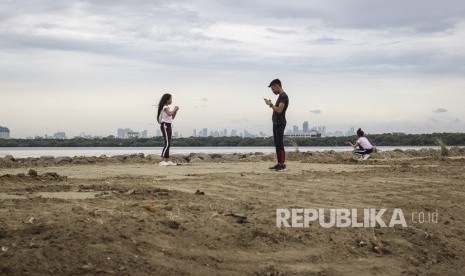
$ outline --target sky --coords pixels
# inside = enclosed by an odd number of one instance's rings
[[[187,137],[194,129],[231,130],[272,133],[271,109],[265,105],[263,98],[277,99],[267,86],[272,79],[279,78],[291,102],[287,111],[288,129],[307,121],[311,127],[325,125],[329,132],[361,127],[366,133],[405,132],[410,133],[465,132],[465,2],[461,0],[428,1],[422,0],[399,1],[357,0],[309,1],[241,1],[176,0],[172,1],[129,0],[73,1],[35,0],[0,0],[0,125],[9,127],[12,137],[45,136],[64,130],[69,138],[82,133],[93,135],[116,135],[118,128],[128,128],[138,131],[147,130],[152,136],[159,127],[156,121],[156,106],[163,93],[173,94],[173,105],[181,107],[173,125],[175,130]]]

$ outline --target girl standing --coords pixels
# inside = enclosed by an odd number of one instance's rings
[[[162,96],[159,102],[157,116],[157,120],[160,126],[164,141],[164,145],[163,150],[161,156],[164,159],[158,164],[161,166],[176,166],[177,164],[169,160],[169,150],[171,145],[172,129],[172,122],[176,115],[179,108],[177,105],[172,111],[169,106],[172,102],[172,95],[167,93]]]

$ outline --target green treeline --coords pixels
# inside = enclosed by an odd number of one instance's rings
[[[61,140],[59,139],[0,139],[0,147],[159,147],[163,146],[163,139],[160,137],[153,138],[125,139],[120,139],[111,137],[90,139],[78,138]],[[431,134],[412,134],[404,135],[382,134],[376,134],[367,136],[375,146],[433,146],[438,145],[438,140],[442,141],[449,146],[465,146],[465,133],[435,133]],[[220,137],[190,137],[186,138],[173,139],[173,146],[182,147],[234,147],[238,146],[242,147],[251,146],[273,146],[273,137],[263,138]],[[285,138],[285,145],[290,146],[345,146],[345,142],[349,141],[353,142],[357,139],[356,135],[351,137],[334,137],[312,138]]]

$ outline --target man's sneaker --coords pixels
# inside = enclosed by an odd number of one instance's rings
[[[367,160],[370,156],[369,154],[365,154],[364,156],[363,154],[363,160]]]
[[[277,165],[275,170],[279,172],[286,171],[286,167],[283,163],[283,165],[279,164]]]
[[[177,166],[177,164],[171,161],[169,161],[167,162],[169,166]]]
[[[169,166],[169,163],[165,161],[161,161],[160,163],[159,161],[159,166]]]
[[[279,165],[280,164],[276,164],[276,165],[268,168],[271,170],[276,170],[276,169]]]
[[[271,170],[276,170],[280,165],[279,163],[274,166],[268,168]],[[285,164],[281,165],[284,167],[284,169],[286,169],[286,165]]]

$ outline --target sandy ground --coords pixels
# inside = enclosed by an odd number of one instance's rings
[[[0,275],[284,275],[463,275],[465,264],[465,186],[464,156],[445,157],[433,156],[374,156],[369,161],[357,162],[347,156],[313,159],[291,154],[287,172],[268,171],[268,166],[273,165],[272,156],[247,161],[188,163],[175,167],[159,167],[156,162],[100,162],[89,164],[0,164]],[[368,208],[392,210],[398,208],[403,211],[408,227],[326,228],[313,221],[308,228],[276,228],[276,208],[308,208],[321,209],[343,208],[362,210]],[[426,217],[424,223],[416,223],[420,211]],[[437,221],[428,220],[428,214],[438,213]]]

